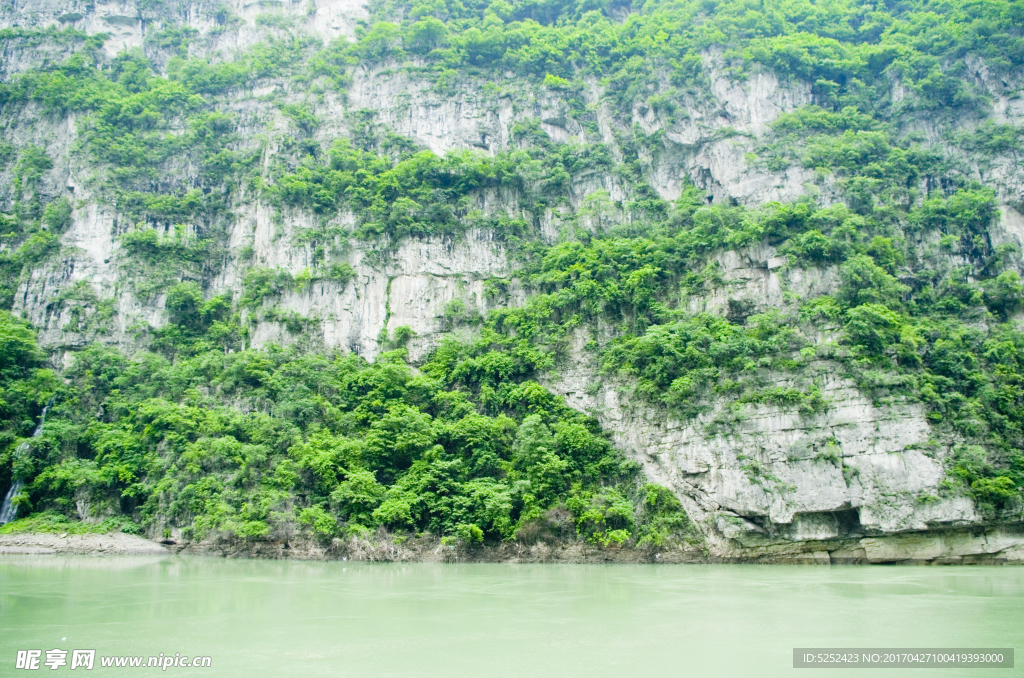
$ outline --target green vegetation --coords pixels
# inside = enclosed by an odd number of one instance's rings
[[[67,516],[57,511],[51,510],[34,513],[28,517],[15,520],[0,527],[0,535],[8,534],[25,533],[94,534],[104,534],[115,531],[139,535],[143,528],[124,517],[108,518],[96,523],[92,523],[74,520],[69,520]]]
[[[14,378],[7,392],[43,381],[49,388],[33,393],[34,403],[58,390],[43,436],[32,441],[30,454],[17,460],[19,476],[31,478],[26,508],[42,512],[8,526],[7,531],[105,531],[123,523],[131,530],[141,529],[127,518],[134,517],[153,534],[179,527],[192,539],[227,532],[239,538],[285,537],[296,523],[305,524],[322,538],[365,535],[377,527],[490,540],[512,538],[519,530],[570,506],[582,536],[595,542],[680,539],[689,536],[685,515],[664,489],[639,485],[638,468],[615,452],[595,424],[525,376],[527,362],[474,370],[467,362],[428,361],[419,377],[403,361],[404,350],[383,354],[371,365],[351,354],[312,355],[277,349],[229,353],[209,349],[172,362],[159,354],[143,353],[128,361],[116,350],[94,345],[78,353],[61,387],[48,372]],[[187,338],[202,325],[209,309],[175,300],[174,327]],[[65,516],[84,502],[97,512],[114,516],[102,524],[80,529],[69,526]],[[24,327],[10,321],[13,338],[5,347],[5,355],[37,351]],[[594,507],[614,497],[613,513]],[[178,289],[176,299],[189,299],[189,289]],[[632,496],[643,509],[635,514]]]
[[[776,407],[814,418],[831,407],[814,378],[824,360],[879,404],[908,399],[925,405],[936,446],[948,451],[944,492],[968,494],[989,517],[1019,509],[1024,486],[1024,292],[1019,251],[992,238],[998,193],[978,179],[1020,167],[1023,128],[991,117],[992,98],[1019,99],[1024,53],[1021,5],[1007,1],[890,4],[665,0],[647,3],[381,1],[354,43],[303,37],[300,19],[262,13],[254,23],[265,39],[229,60],[193,56],[204,36],[169,20],[147,35],[145,48],[105,57],[103,38],[72,31],[1,31],[0,42],[40,55],[37,65],[0,84],[4,116],[30,111],[52,121],[75,115],[78,137],[69,150],[50,139],[0,144],[3,208],[0,225],[0,487],[15,477],[28,480],[21,520],[4,530],[180,530],[194,539],[226,532],[245,540],[286,537],[298,528],[324,539],[367,535],[379,527],[475,542],[576,538],[603,546],[659,546],[697,534],[674,494],[645,482],[596,425],[538,384],[543,374],[563,367],[580,335],[604,379],[623,385],[667,417],[693,419],[718,408]],[[406,238],[460,237],[470,228],[489,229],[515,259],[527,302],[479,316],[457,298],[446,310],[445,328],[461,331],[439,344],[421,365],[407,364],[408,326],[380,336],[383,353],[374,363],[319,347],[244,349],[255,322],[277,322],[299,338],[319,321],[276,308],[280,297],[321,283],[343,288],[357,275],[345,256],[354,243],[382,261]],[[746,158],[758,172],[799,171],[813,180],[804,199],[786,204],[719,204],[686,180],[672,202],[651,188],[672,127],[711,100],[711,78],[750,79],[765,71],[810,90],[813,103],[779,115]],[[108,336],[116,305],[82,281],[45,301],[77,347],[58,379],[26,324],[9,313],[32,275],[63,267],[62,235],[90,206],[60,184],[73,154],[91,169],[87,190],[115,216],[116,263],[128,289],[143,302],[163,298],[168,324],[132,327],[141,350],[130,356],[93,341]],[[536,116],[547,98],[558,102],[572,141],[556,143],[548,119],[518,116],[505,149],[435,154],[390,131],[374,110],[346,110],[343,136],[321,118],[324,102],[344,104],[356,65],[420,79],[428,91],[463,103],[469,91],[496,114],[501,97]],[[242,249],[241,294],[216,288],[241,208],[258,202],[276,224],[300,214],[289,245],[309,247],[308,267],[300,273],[267,266]],[[790,291],[776,309],[730,293],[722,254],[752,247],[786,258],[778,272],[820,275],[825,293],[802,299]],[[744,459],[750,482],[779,483],[757,460]],[[54,401],[43,437],[24,445],[49,399]],[[64,522],[81,510],[106,521],[90,527]],[[487,294],[500,303],[512,281],[491,280]],[[221,8],[216,32],[243,22]],[[702,305],[715,295],[729,297],[721,308]],[[741,137],[725,126],[713,138]]]
[[[425,150],[394,164],[386,158],[354,148],[346,138],[334,142],[327,155],[327,167],[311,162],[280,178],[276,187],[282,201],[286,204],[311,208],[315,213],[336,212],[339,207],[346,206],[361,216],[356,236],[366,238],[386,234],[394,238],[416,235],[452,233],[464,229],[460,219],[469,211],[468,194],[486,187],[497,187],[516,179],[515,157],[492,159],[468,153],[453,153],[442,159]]]
[[[851,105],[872,112],[928,110],[929,114],[977,105],[980,96],[969,83],[965,58],[969,53],[984,58],[989,67],[1001,75],[1012,73],[1024,63],[1024,40],[1017,29],[1023,16],[1018,4],[1008,1],[935,5],[918,0],[897,5],[873,5],[850,1],[823,4],[791,0],[754,5],[730,0],[710,2],[672,1],[637,4],[536,2],[529,0],[495,3],[473,2],[410,2],[382,0],[374,4],[373,23],[352,50],[361,60],[415,60],[439,78],[449,71],[514,74],[550,86],[594,75],[606,85],[613,111],[629,112],[629,105],[644,98],[654,108],[661,101],[702,95],[701,51],[722,47],[737,76],[746,77],[757,65],[812,84],[820,102],[838,110]],[[904,84],[909,96],[894,107],[888,87],[894,77]]]

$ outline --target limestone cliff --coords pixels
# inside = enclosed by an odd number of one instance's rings
[[[605,80],[587,74],[573,87],[505,73],[497,83],[478,69],[455,74],[441,87],[425,56],[413,53],[338,61],[335,85],[271,70],[204,95],[207,108],[230,117],[232,130],[224,148],[252,160],[215,212],[178,218],[133,214],[102,176],[111,169],[91,156],[87,114],[55,107],[38,97],[0,111],[3,136],[15,150],[38,146],[51,161],[33,189],[44,201],[70,200],[70,221],[59,236],[59,253],[35,262],[18,281],[11,310],[31,322],[61,367],[77,350],[96,340],[136,352],[170,321],[167,280],[197,280],[209,299],[218,294],[250,301],[239,308],[246,347],[296,344],[312,350],[341,349],[374,360],[407,327],[409,360],[418,365],[448,332],[471,337],[489,310],[524,305],[538,289],[520,277],[526,242],[548,247],[632,223],[640,179],[668,204],[695,190],[704,204],[762,209],[769,203],[813,202],[822,209],[848,202],[844,179],[809,162],[769,162],[766,157],[788,153],[779,118],[823,102],[815,81],[756,66],[737,76],[737,54],[712,44],[699,52],[700,77],[674,91],[672,106],[637,95],[624,111]],[[925,403],[894,391],[881,397],[850,372],[842,319],[819,319],[797,371],[750,363],[761,383],[807,393],[814,388],[820,406],[802,409],[791,403],[738,399],[730,391],[705,391],[698,414],[685,415],[636,394],[630,377],[606,368],[598,351],[622,333],[611,319],[572,329],[557,360],[537,378],[572,407],[592,415],[650,480],[672,488],[705,538],[709,554],[724,557],[813,557],[837,560],[953,559],[980,554],[1019,560],[1021,501],[1010,498],[996,513],[982,511],[969,493],[947,491],[953,447],[969,440],[939,433]],[[104,34],[96,63],[141,49],[160,78],[174,71],[184,59],[226,64],[269,43],[329,45],[362,40],[378,11],[357,1],[186,3],[17,0],[0,11],[0,27],[8,28],[0,71],[5,83],[70,55],[75,38],[43,39],[43,30]],[[602,144],[611,161],[577,168],[569,176],[564,200],[545,203],[530,198],[547,177],[476,191],[459,207],[460,232],[377,239],[351,236],[366,221],[352,205],[325,212],[289,202],[265,189],[302,166],[303,148],[328,149],[337,138],[360,138],[379,150],[392,138],[443,157],[463,150],[494,157],[520,150],[530,128],[554,146]],[[841,291],[840,261],[798,266],[789,249],[768,239],[719,247],[704,261],[717,272],[681,299],[682,311],[726,317],[736,323],[773,309],[795,314],[802,302]],[[1007,270],[1019,270],[1024,243],[1024,168],[1014,150],[982,161],[957,134],[985,130],[979,120],[958,122],[911,108],[893,123],[893,135],[917,139],[941,150],[961,181],[975,181],[992,191],[998,214],[984,229],[986,253],[1005,246]],[[987,99],[987,122],[1016,129],[1024,122],[1020,83],[992,73],[987,60],[977,56],[959,75]],[[126,250],[124,235],[143,224],[184,247],[213,238],[216,256],[167,272]],[[175,195],[194,189],[211,196],[196,158],[185,153],[161,161],[154,184]],[[940,248],[941,231],[925,226],[907,235],[906,246],[941,272],[972,263],[970,253]],[[0,196],[9,207],[27,184],[23,168],[12,160],[0,175]],[[260,268],[290,280],[253,298],[250,272]],[[497,218],[521,219],[529,234],[510,238],[488,225]],[[655,71],[646,86],[654,93],[672,89],[670,73]],[[180,116],[159,134],[185,138],[190,123]],[[915,177],[910,188],[926,196],[933,178]],[[908,96],[892,76],[891,99]],[[911,272],[894,272],[901,284],[912,288]],[[1019,307],[1011,304],[1008,323],[1021,320]],[[633,162],[637,175],[620,170],[623,162]]]

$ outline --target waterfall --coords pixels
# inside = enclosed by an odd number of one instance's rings
[[[17,508],[13,505],[12,500],[21,490],[24,486],[24,481],[21,479],[14,479],[6,495],[0,508],[0,525],[10,522],[16,518],[17,512]],[[34,432],[32,437],[35,438],[42,435],[46,415],[50,406],[48,403],[43,409],[39,423]],[[27,441],[20,444],[15,453],[16,457],[28,452],[31,443]]]
[[[24,485],[23,481],[19,479],[12,483],[3,501],[2,508],[0,508],[0,524],[4,524],[12,521],[16,516],[17,509],[12,503],[12,498],[21,490]]]

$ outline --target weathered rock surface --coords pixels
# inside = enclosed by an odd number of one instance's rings
[[[356,246],[345,257],[358,273],[347,285],[320,283],[273,301],[277,311],[313,320],[308,325],[326,346],[351,349],[371,359],[379,352],[382,332],[406,324],[418,334],[409,347],[414,358],[423,354],[437,332],[445,304],[457,297],[484,311],[488,307],[480,286],[483,279],[511,275],[504,246],[473,230],[457,242],[433,238],[407,241],[383,260]],[[68,255],[57,265],[38,270],[19,293],[14,309],[42,329],[41,341],[48,346],[80,346],[94,337],[72,330],[72,314],[52,303],[61,292],[84,282],[100,299],[113,299],[116,315],[106,339],[130,347],[134,342],[129,328],[140,322],[159,328],[166,320],[163,295],[141,299],[124,281],[117,237],[124,229],[115,212],[88,190],[92,168],[69,152],[78,136],[73,116],[57,121],[37,110],[5,124],[18,143],[39,143],[57,162],[55,185],[46,187],[46,193],[75,198],[74,223],[61,241]],[[744,157],[755,147],[756,138],[779,113],[810,102],[810,90],[763,73],[740,84],[723,75],[720,56],[707,54],[712,90],[666,133],[666,145],[652,168],[651,183],[665,199],[675,199],[688,176],[714,200],[755,205],[768,201],[798,198],[810,176],[802,168],[775,175],[751,165]],[[439,154],[466,147],[493,154],[512,147],[512,126],[536,116],[554,141],[567,142],[580,131],[566,129],[568,105],[562,98],[526,89],[494,98],[478,88],[468,88],[451,97],[435,94],[427,83],[387,64],[373,69],[357,68],[345,100],[329,94],[311,107],[320,122],[313,138],[324,145],[347,130],[346,112],[367,108],[377,110],[377,121]],[[253,263],[298,274],[312,265],[312,249],[292,242],[298,230],[313,226],[311,214],[288,213],[277,219],[272,209],[242,192],[232,206],[231,255],[212,287],[241,294],[240,253],[251,246]],[[72,26],[87,32],[111,32],[107,51],[144,46],[144,37],[162,27],[162,16],[151,15],[133,3],[86,4],[59,0],[22,0],[0,14],[0,27]],[[200,4],[183,7],[173,18],[207,35],[206,54],[235,54],[262,39],[253,18],[268,9],[259,4],[236,0],[222,5],[244,21],[230,30],[212,32],[211,12]],[[349,0],[319,2],[313,14],[297,13],[296,26],[326,39],[354,35],[354,24],[367,17],[365,5]],[[281,137],[294,131],[274,104],[258,99],[254,90],[229,103],[246,135],[266,134],[269,155]],[[579,179],[573,189],[575,207],[596,190],[606,190],[613,201],[624,197],[617,175],[599,173]],[[601,89],[595,82],[585,96],[597,109],[603,141],[614,149],[613,114],[601,100]],[[253,345],[299,341],[279,321],[261,322],[252,335]],[[7,74],[30,67],[36,60],[18,52],[0,59]],[[652,133],[663,125],[649,110],[632,110],[632,121]],[[559,237],[559,211],[541,216],[546,238]],[[486,213],[508,210],[501,195],[485,198],[479,208]],[[769,304],[780,291],[767,280],[764,301]],[[351,215],[341,216],[339,223],[351,223]],[[284,99],[303,99],[287,92]],[[723,139],[721,129],[734,130]]]
[[[1016,562],[1024,546],[1024,530],[1010,530],[989,538],[975,533],[986,524],[968,496],[941,496],[939,485],[946,477],[943,461],[948,451],[933,444],[923,409],[919,405],[899,402],[877,407],[839,372],[839,363],[816,359],[801,374],[799,381],[784,373],[770,375],[773,385],[804,387],[815,383],[827,404],[826,411],[805,413],[773,405],[733,405],[722,399],[712,402],[707,412],[684,422],[665,411],[632,396],[630,386],[602,375],[580,332],[564,368],[544,383],[573,407],[595,415],[619,447],[641,463],[648,478],[676,490],[692,520],[702,529],[711,556],[744,560],[802,561],[814,552],[841,562],[964,561],[994,557]]]
[[[545,382],[575,408],[594,413],[624,451],[641,462],[650,478],[673,488],[708,539],[709,554],[663,555],[664,560],[712,558],[822,562],[966,561],[1021,561],[1022,533],[1006,527],[976,531],[982,522],[968,498],[939,496],[945,450],[933,447],[923,410],[911,403],[873,404],[826,359],[808,367],[829,406],[824,412],[806,414],[773,406],[749,405],[738,411],[719,401],[698,418],[682,422],[630,397],[621,383],[603,379],[581,340],[568,364]],[[365,244],[352,244],[335,262],[349,264],[356,273],[348,282],[321,280],[267,301],[276,317],[257,317],[250,336],[253,346],[306,341],[374,358],[397,326],[411,327],[410,357],[420,360],[444,330],[444,309],[455,299],[483,313],[494,303],[485,295],[484,281],[514,273],[508,250],[491,232],[474,229],[457,238],[410,238],[388,253]],[[642,105],[626,112],[608,110],[594,81],[583,96],[595,109],[603,140],[614,149],[613,125],[618,115],[648,134],[664,131],[664,148],[649,158],[651,184],[664,199],[676,199],[687,177],[713,201],[752,205],[800,197],[812,174],[799,166],[774,174],[747,160],[764,131],[781,113],[812,102],[810,88],[762,72],[740,83],[728,79],[720,55],[707,53],[710,90],[670,127]],[[163,295],[145,299],[124,282],[117,214],[88,188],[91,170],[72,150],[78,140],[75,116],[56,118],[30,105],[16,119],[0,113],[1,128],[12,143],[43,145],[56,164],[46,194],[74,198],[73,224],[63,236],[61,262],[37,269],[18,292],[14,308],[41,329],[40,342],[55,349],[80,347],[98,336],[74,326],[70,306],[54,301],[77,284],[113,303],[113,318],[100,339],[133,348],[133,325],[167,323]],[[439,154],[466,147],[493,154],[511,147],[514,124],[537,117],[553,142],[570,142],[582,133],[565,116],[567,104],[557,96],[528,89],[492,97],[478,87],[441,97],[424,82],[391,65],[355,71],[346,100],[329,93],[312,105],[320,124],[313,136],[321,145],[347,130],[346,112],[367,108],[377,109],[379,122]],[[296,234],[315,225],[310,214],[275,211],[243,191],[235,197],[226,262],[208,288],[241,295],[244,270],[252,263],[300,275],[313,261],[312,245],[296,243]],[[690,310],[727,314],[735,303],[754,313],[782,303],[784,288],[804,297],[835,289],[835,270],[781,271],[785,260],[768,247],[718,256],[726,285],[690,302]],[[132,2],[85,2],[81,0],[17,0],[0,9],[0,27],[72,26],[90,33],[108,32],[107,53],[145,45],[145,37],[160,27],[162,18]],[[266,3],[228,0],[220,5],[242,21],[232,28],[217,27],[210,5],[183,3],[174,18],[206,35],[205,56],[235,53],[254,44],[264,35],[254,21]],[[298,28],[328,39],[352,35],[368,9],[360,0],[320,0],[309,13],[305,3],[283,3]],[[1023,186],[1020,166],[984,167],[985,181],[996,188],[1003,206],[992,244],[1024,247]],[[0,536],[0,549],[36,548],[64,552],[164,552],[161,546],[125,535],[72,537]],[[291,128],[278,109],[255,92],[241,93],[231,105],[246,136],[266,135],[268,154]],[[625,196],[618,176],[594,172],[571,187],[574,208],[601,189],[614,201]],[[13,51],[0,56],[0,75],[6,78],[52,55]],[[1021,121],[1023,100],[998,98],[991,103],[1000,120]],[[555,209],[540,218],[546,239],[558,239],[562,215]],[[487,214],[509,209],[501,195],[485,197],[477,207]],[[280,317],[289,313],[304,320],[303,331],[290,331]],[[908,119],[907,126],[938,137],[926,121]],[[546,559],[531,550],[501,557]],[[309,545],[306,557],[329,557],[328,552]],[[523,300],[514,283],[506,304]],[[337,223],[352,225],[353,215],[340,215]],[[782,385],[789,376],[771,375]],[[988,77],[979,63],[977,78]]]
[[[397,543],[385,534],[371,539],[333,540],[330,544],[304,539],[273,543],[213,540],[177,543],[168,547],[173,554],[217,557],[310,560],[345,560],[379,562],[449,562],[584,563],[653,563],[664,564],[731,562],[825,565],[874,564],[963,564],[1024,565],[1024,530],[1018,525],[969,530],[939,530],[847,539],[811,538],[801,541],[718,550],[678,545],[637,549],[600,547],[576,541],[507,542],[496,545],[445,545],[437,538],[426,535]]]

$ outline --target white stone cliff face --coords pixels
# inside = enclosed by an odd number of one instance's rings
[[[346,255],[357,276],[346,286],[323,282],[272,301],[279,311],[313,319],[325,346],[351,349],[371,359],[380,350],[381,331],[407,324],[417,335],[409,346],[414,357],[422,356],[437,333],[445,305],[456,297],[485,312],[482,280],[512,274],[503,245],[476,231],[454,242],[431,239],[405,242],[383,267],[375,258],[372,266],[358,245]],[[652,167],[652,184],[666,200],[678,197],[682,180],[689,176],[716,201],[731,199],[753,205],[769,200],[790,200],[802,194],[806,171],[795,169],[778,177],[748,166],[744,156],[756,145],[755,137],[781,112],[811,101],[806,86],[782,86],[772,74],[760,74],[744,83],[733,83],[720,73],[719,57],[708,55],[713,97],[666,131],[667,144]],[[377,121],[439,154],[463,147],[493,153],[512,147],[511,129],[517,122],[537,116],[553,140],[565,143],[579,134],[566,128],[567,103],[551,93],[538,97],[529,89],[492,99],[472,87],[447,98],[431,91],[428,84],[399,70],[357,68],[344,101],[331,94],[310,106],[320,123],[313,137],[324,146],[347,131],[345,112],[367,108],[378,111]],[[92,169],[69,153],[77,134],[73,117],[56,123],[44,113],[9,124],[16,136],[45,146],[65,177],[64,184],[51,187],[51,194],[72,196],[78,204],[73,225],[61,243],[73,253],[58,267],[38,271],[19,296],[16,309],[42,328],[45,344],[77,346],[90,338],[65,331],[68,319],[48,303],[61,291],[84,280],[99,297],[116,299],[117,319],[111,339],[128,347],[133,343],[128,329],[140,321],[157,327],[164,323],[163,298],[137,299],[121,281],[115,213],[94,201],[87,188]],[[257,264],[298,274],[311,265],[311,251],[289,243],[296,229],[310,226],[310,215],[288,214],[279,225],[270,208],[243,196],[232,207],[236,216],[230,233],[231,257],[211,288],[241,293],[239,251],[252,246]],[[146,35],[163,27],[162,21],[131,3],[77,4],[59,0],[27,0],[0,14],[0,26],[36,27],[53,26],[113,34],[107,51],[143,46]],[[293,19],[296,27],[329,39],[354,36],[354,26],[367,16],[365,5],[344,0],[317,3],[315,12],[306,15],[306,5],[286,4],[277,9]],[[295,131],[279,111],[252,91],[230,103],[243,136],[268,135],[267,153],[274,153],[276,137]],[[210,55],[238,53],[265,36],[252,20],[267,7],[243,0],[224,5],[243,21],[211,36],[206,50]],[[580,179],[573,191],[575,207],[595,190],[606,190],[613,201],[624,196],[617,177],[600,173]],[[183,8],[179,19],[208,37],[217,26],[213,11],[201,4]],[[251,335],[253,346],[294,340],[280,323],[260,323]],[[609,112],[596,85],[588,93],[588,102],[598,105],[604,142],[614,147]],[[631,119],[652,133],[663,125],[650,111],[633,110]],[[544,235],[553,241],[559,235],[558,213],[540,216]],[[503,209],[500,197],[480,206],[487,212]],[[769,282],[763,300],[770,305],[779,292]],[[750,136],[719,138],[725,126]],[[8,72],[32,65],[24,59]],[[302,101],[301,93],[291,92],[286,98]],[[705,304],[713,307],[722,300],[708,299]]]
[[[457,239],[433,238],[407,240],[381,262],[365,249],[353,248],[347,260],[357,272],[352,280],[344,284],[331,281],[315,282],[305,289],[290,292],[264,303],[280,310],[316,319],[325,346],[350,350],[371,359],[381,350],[380,332],[393,333],[396,327],[407,326],[416,334],[407,347],[413,360],[421,360],[439,333],[446,306],[456,298],[467,302],[483,314],[488,307],[482,286],[486,279],[510,274],[510,267],[501,245],[488,230],[473,229]],[[254,251],[256,261],[298,273],[310,265],[303,250],[286,247],[287,234],[275,239],[257,224]],[[279,322],[259,322],[251,337],[254,346],[272,343],[290,343],[294,340]],[[223,277],[226,288],[240,287],[240,281],[228,274]]]
[[[747,405],[726,429],[710,425],[731,412],[726,402],[713,402],[710,413],[683,423],[629,397],[625,385],[601,377],[580,336],[567,368],[545,379],[572,407],[595,414],[620,448],[642,463],[647,476],[676,490],[716,554],[742,554],[757,548],[855,539],[859,545],[832,548],[875,553],[880,560],[902,548],[933,553],[999,552],[1022,542],[1002,536],[984,546],[947,542],[898,547],[871,540],[889,534],[977,525],[979,517],[969,499],[937,497],[946,451],[933,447],[923,410],[909,403],[875,406],[826,359],[809,367],[830,408],[810,416],[778,407]],[[365,243],[350,243],[331,257],[356,271],[348,282],[321,280],[264,301],[265,307],[306,319],[305,332],[293,335],[281,321],[257,319],[250,333],[251,346],[307,340],[373,358],[383,349],[381,339],[402,325],[416,332],[408,347],[413,361],[422,359],[444,331],[444,309],[455,299],[482,313],[492,307],[483,287],[489,278],[511,276],[515,269],[505,245],[489,231],[473,229],[458,237],[409,238],[387,253]],[[664,199],[675,200],[687,178],[717,204],[733,200],[750,206],[799,198],[814,175],[799,166],[771,174],[748,159],[772,121],[784,112],[812,102],[809,85],[781,82],[771,73],[759,73],[740,83],[728,79],[720,54],[704,55],[711,90],[670,125],[645,106],[626,112],[609,110],[594,82],[583,95],[595,108],[602,139],[616,154],[615,125],[638,125],[647,134],[664,131],[662,147],[642,149],[651,185]],[[141,299],[126,282],[117,235],[125,230],[113,208],[89,188],[92,169],[73,151],[78,134],[74,116],[59,118],[30,106],[16,118],[0,113],[0,125],[12,143],[42,145],[56,162],[43,191],[75,200],[72,225],[62,238],[61,260],[35,271],[18,292],[14,309],[40,328],[40,342],[55,349],[80,347],[97,336],[71,326],[70,304],[54,304],[55,297],[79,284],[113,303],[113,317],[102,339],[129,348],[135,346],[133,326],[166,324],[163,295]],[[376,109],[378,123],[439,154],[465,148],[493,154],[513,147],[512,127],[533,117],[555,143],[570,143],[583,135],[560,95],[528,87],[492,96],[478,82],[452,96],[439,95],[425,82],[392,65],[355,69],[349,91],[309,100],[289,84],[280,84],[287,101],[306,101],[320,123],[312,137],[323,146],[348,133],[347,112]],[[237,20],[219,25],[214,4],[183,4],[174,19],[200,31],[208,58],[238,53],[264,38],[255,16],[272,10],[292,18],[294,29],[329,39],[352,37],[369,12],[359,0],[273,3],[229,0],[219,5]],[[286,210],[280,214],[244,191],[234,197],[225,264],[207,284],[211,294],[229,291],[239,298],[245,271],[252,263],[298,275],[313,265],[311,247],[295,244],[295,234],[314,225],[314,215]],[[745,302],[754,313],[782,304],[785,287],[801,296],[830,292],[838,283],[835,270],[781,271],[786,260],[766,246],[717,256],[725,285],[690,301],[690,311],[728,314],[730,301]],[[85,2],[81,0],[16,0],[0,10],[0,27],[72,26],[90,33],[108,32],[107,54],[145,45],[146,38],[164,22],[132,2]],[[246,91],[231,102],[242,138],[266,135],[265,154],[295,128],[259,91]],[[1020,167],[975,168],[997,186],[1003,205],[993,240],[1024,247]],[[595,171],[572,186],[573,209],[600,190],[613,202],[625,196],[619,177]],[[6,78],[33,65],[32,55],[9,51],[0,58],[0,76]],[[538,216],[545,238],[557,240],[563,214],[557,210]],[[1020,121],[1024,111],[1019,99],[994,103],[1001,120]],[[501,195],[484,196],[479,208],[490,214],[509,209]],[[522,302],[523,294],[513,285],[507,303]],[[337,224],[352,225],[353,215],[339,215]]]
[[[848,379],[836,375],[837,363],[815,359],[797,384],[784,374],[771,375],[776,386],[806,386],[807,372],[829,404],[825,412],[807,414],[772,405],[744,405],[737,409],[723,399],[713,400],[709,412],[683,422],[664,410],[632,396],[630,385],[602,374],[594,356],[584,348],[588,335],[580,331],[575,337],[566,368],[543,383],[577,409],[594,415],[621,449],[640,462],[647,477],[674,490],[706,538],[709,552],[721,557],[793,560],[811,557],[811,562],[942,560],[957,562],[983,553],[1014,561],[1024,560],[1024,536],[1012,530],[993,539],[990,535],[963,538],[946,536],[982,521],[969,497],[939,497],[938,488],[945,476],[943,460],[947,451],[930,442],[931,429],[920,406],[904,402],[875,407]],[[940,536],[919,542],[913,539],[887,542],[885,536],[932,531]]]

